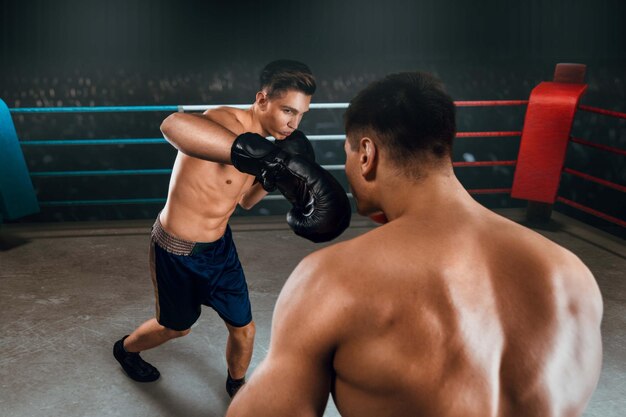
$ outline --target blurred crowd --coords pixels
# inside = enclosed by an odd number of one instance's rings
[[[154,73],[131,71],[119,68],[103,69],[98,68],[87,71],[74,70],[43,75],[11,74],[0,76],[0,96],[10,108],[29,107],[100,106],[165,105],[192,104],[250,104],[258,87],[257,66],[245,63],[233,63],[208,70],[192,70],[181,73]],[[453,66],[438,64],[422,64],[419,68],[437,75],[443,80],[450,94],[456,100],[527,99],[532,88],[542,81],[550,81],[553,67],[545,65],[530,65],[524,68],[470,64]],[[623,68],[595,67],[589,66],[587,75],[588,89],[582,102],[619,111],[626,111],[626,72]],[[348,102],[362,87],[385,74],[342,69],[317,73],[318,89],[313,102]],[[48,135],[96,137],[118,135],[117,128],[109,134],[99,126],[96,117],[78,115],[76,119],[59,127],[32,117],[23,128],[22,137],[35,139]],[[126,136],[155,132],[154,120],[129,113],[120,120]],[[492,124],[481,112],[474,112],[459,120],[460,128],[477,129],[483,123]],[[332,116],[330,120],[311,123],[307,126],[314,133],[341,129],[341,117]],[[620,133],[613,129],[608,135],[619,139]],[[505,112],[497,115],[497,121],[508,117]],[[511,123],[517,123],[517,114],[511,115]],[[119,120],[106,121],[107,126]]]
[[[11,108],[30,107],[166,105],[191,104],[251,104],[258,87],[257,66],[244,63],[234,64],[208,70],[192,70],[182,73],[152,73],[115,69],[74,70],[44,75],[10,74],[0,77],[0,97]],[[15,114],[13,118],[21,140],[54,139],[160,137],[159,123],[168,114],[160,112],[122,113],[43,115]],[[418,68],[440,76],[454,100],[527,99],[533,87],[542,81],[551,81],[553,67],[546,65],[530,65],[526,68],[470,64],[453,66],[438,64],[425,64]],[[57,147],[24,147],[30,171],[43,171],[71,169],[121,169],[170,167],[175,153],[167,144],[147,147],[118,146],[97,151],[74,147],[70,149]],[[622,68],[589,65],[587,72],[588,90],[583,99],[583,103],[626,113],[626,71]],[[360,90],[384,73],[342,69],[316,72],[318,88],[313,102],[347,102]],[[497,108],[458,108],[458,131],[521,130],[525,107]],[[595,115],[577,116],[572,135],[601,143],[626,148],[626,121]],[[510,160],[516,158],[519,138],[507,139],[459,139],[455,146],[455,159],[468,161],[483,160]],[[623,159],[606,155],[577,146],[570,146],[567,164],[575,168],[622,184],[626,183]],[[459,175],[468,188],[503,187],[511,186],[513,169],[505,167],[459,171]],[[342,134],[342,111],[310,111],[300,128],[309,134]],[[84,179],[77,185],[51,185],[49,180],[40,179],[35,184],[40,195],[52,200],[85,198],[84,188],[93,188],[87,183],[101,179]],[[572,178],[564,178],[564,194],[573,199],[586,200],[615,199],[612,194],[605,197],[606,191]],[[342,147],[337,144],[317,142],[316,146],[324,164],[339,164],[343,162]],[[151,196],[164,196],[167,180],[143,179],[142,187]],[[99,187],[112,188],[111,198],[116,198],[115,191],[127,187],[136,191],[131,179],[117,179],[123,183],[109,187],[105,181]],[[149,208],[138,214],[98,214],[87,218],[149,216],[155,209]],[[509,206],[513,204],[507,196],[485,197],[494,206]],[[275,214],[271,209],[261,207],[255,214]],[[65,220],[63,210],[56,210],[54,220]],[[70,217],[81,218],[73,212]],[[618,204],[617,210],[626,209]]]
[[[186,104],[247,103],[257,90],[258,78],[256,64],[233,63],[209,70],[192,70],[181,73],[170,72],[162,73],[126,70],[121,68],[60,71],[49,75],[3,74],[0,80],[0,97],[11,107],[35,107]],[[436,74],[443,80],[452,96],[459,100],[486,99],[522,99],[527,97],[531,89],[541,81],[550,81],[554,67],[546,65],[530,65],[524,68],[517,68],[506,65],[496,66],[470,64],[453,66],[433,63],[413,66],[415,68]],[[317,73],[319,89],[314,101],[325,102],[348,101],[358,91],[370,82],[385,74],[381,72],[367,72],[343,69]],[[626,97],[626,68],[603,66],[589,66],[586,79],[589,86],[586,95],[612,101],[604,104],[623,111]]]

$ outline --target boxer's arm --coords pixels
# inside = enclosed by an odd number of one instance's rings
[[[333,357],[338,338],[338,327],[343,324],[337,309],[342,304],[336,304],[337,300],[334,296],[328,294],[332,289],[319,284],[321,280],[326,281],[323,276],[324,270],[314,267],[318,263],[309,257],[302,261],[287,281],[278,299],[273,318],[270,347],[266,358],[257,368],[246,385],[235,396],[227,413],[228,417],[300,416],[305,417],[322,416],[329,397],[333,372]]]
[[[256,183],[251,186],[249,190],[243,195],[238,204],[243,208],[247,210],[251,208],[259,202],[269,193],[264,189],[260,183]]]
[[[180,113],[173,113],[164,120],[160,127],[164,138],[180,151],[190,156],[218,163],[231,164],[230,153],[231,148],[236,136],[233,132],[220,124],[210,119],[207,114],[199,115]]]

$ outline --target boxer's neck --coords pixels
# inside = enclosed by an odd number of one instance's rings
[[[246,111],[249,113],[250,125],[246,127],[250,132],[257,133],[263,136],[269,136],[269,132],[265,129],[261,120],[260,111],[256,102]]]
[[[388,179],[379,189],[379,204],[389,221],[405,216],[424,219],[458,210],[463,207],[469,208],[477,204],[461,184],[450,167],[441,169],[430,170],[422,179],[415,181],[397,176],[384,176]]]

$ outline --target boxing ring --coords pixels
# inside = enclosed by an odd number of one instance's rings
[[[91,176],[108,181],[134,177],[169,178],[171,166],[146,169],[44,169],[27,165],[23,152],[44,147],[49,152],[87,148],[120,147],[170,146],[163,138],[57,139],[18,139],[12,124],[7,127],[6,117],[32,117],[42,113],[55,117],[67,114],[151,112],[164,115],[175,111],[198,112],[216,106],[125,106],[117,107],[16,108],[0,110],[0,143],[4,151],[0,158],[0,200],[4,222],[0,230],[22,238],[24,243],[0,252],[0,360],[1,406],[5,414],[27,417],[50,415],[146,416],[151,415],[222,416],[229,402],[223,387],[226,331],[219,317],[206,310],[189,336],[144,353],[147,360],[158,364],[163,376],[156,384],[137,384],[126,377],[111,355],[111,346],[118,336],[154,314],[153,290],[147,271],[147,246],[152,218],[122,221],[34,223],[23,222],[36,212],[66,207],[153,205],[156,212],[165,201],[165,188],[161,197],[142,195],[87,199],[39,198],[45,178],[63,179]],[[520,141],[517,157],[498,160],[453,160],[456,173],[502,169],[513,174],[510,183],[489,187],[466,187],[474,196],[496,196],[528,203],[528,207],[495,210],[518,223],[535,218],[536,231],[578,255],[594,274],[602,292],[605,305],[603,328],[604,362],[600,381],[584,417],[619,417],[626,408],[626,355],[624,348],[626,305],[626,250],[623,238],[607,233],[559,212],[559,207],[567,207],[595,217],[624,231],[624,216],[613,207],[602,207],[575,200],[558,189],[563,178],[575,178],[610,190],[619,209],[625,186],[568,164],[564,153],[573,146],[616,158],[626,157],[626,151],[571,132],[571,119],[582,114],[592,114],[618,124],[626,118],[625,113],[582,105],[570,89],[583,88],[579,82],[547,101],[542,89],[561,88],[568,83],[552,82],[525,100],[456,101],[457,106],[466,110],[508,108],[525,110],[524,124],[515,130],[460,131],[456,141],[471,147],[475,140]],[[269,341],[273,307],[285,279],[302,257],[328,244],[315,244],[292,234],[281,216],[236,217],[231,221],[240,258],[246,272],[258,335],[250,370],[254,369],[265,355]],[[351,226],[337,241],[353,238],[378,226],[355,215]],[[345,138],[342,134],[309,135],[315,146],[340,143]],[[311,111],[342,111],[348,103],[313,104]],[[321,153],[319,162],[341,180],[343,165],[328,162]],[[567,123],[550,123],[540,117],[556,113],[565,114]],[[551,148],[541,147],[547,135],[536,135],[535,128],[550,129]],[[335,417],[339,415],[330,399],[325,417]],[[283,196],[272,194],[265,197],[268,202],[282,202]],[[539,186],[533,175],[542,172]],[[551,102],[549,111],[541,106]]]
[[[454,169],[478,169],[486,167],[509,167],[514,170],[513,183],[508,187],[467,188],[469,193],[475,195],[500,194],[529,202],[528,218],[532,220],[548,220],[554,203],[566,205],[620,227],[622,232],[626,226],[623,216],[607,213],[604,207],[592,207],[557,194],[561,176],[573,176],[621,193],[616,201],[624,201],[626,186],[565,166],[565,153],[571,144],[622,157],[626,156],[626,150],[597,143],[591,140],[571,136],[571,128],[576,112],[588,112],[618,120],[626,120],[626,113],[578,104],[587,86],[583,83],[585,67],[577,64],[560,64],[556,66],[554,82],[542,82],[532,91],[529,100],[505,100],[455,101],[457,108],[522,106],[527,108],[523,127],[516,131],[465,131],[456,133],[457,141],[475,138],[492,138],[503,140],[510,138],[522,138],[517,160],[453,161]],[[165,114],[173,112],[202,112],[222,105],[125,106],[8,108],[2,103],[0,110],[2,118],[2,144],[9,151],[2,164],[4,182],[0,183],[0,193],[4,200],[2,218],[11,220],[54,207],[104,206],[148,204],[157,206],[165,203],[165,188],[161,197],[146,197],[95,199],[38,199],[38,180],[48,178],[94,177],[105,178],[141,176],[170,176],[171,167],[145,169],[67,170],[33,170],[26,166],[22,152],[30,148],[40,147],[59,148],[168,144],[163,138],[66,139],[18,140],[10,120],[13,115],[120,113],[156,112]],[[348,103],[311,103],[311,111],[347,109]],[[346,136],[341,134],[309,135],[312,142],[343,141]],[[321,165],[338,176],[344,169],[344,165],[321,160]],[[284,197],[275,193],[265,197],[264,201],[281,201]],[[248,104],[229,105],[238,108],[249,108]]]

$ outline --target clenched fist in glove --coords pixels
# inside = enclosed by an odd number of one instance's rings
[[[272,191],[277,188],[293,206],[287,215],[287,222],[296,234],[315,242],[329,241],[337,237],[349,226],[351,215],[351,205],[343,188],[332,175],[316,163],[300,153],[291,154],[256,133],[245,133],[237,137],[231,148],[231,161],[238,170],[255,176],[267,191]],[[308,141],[302,133],[298,132],[298,136],[302,136]],[[291,136],[280,142],[290,140]]]

